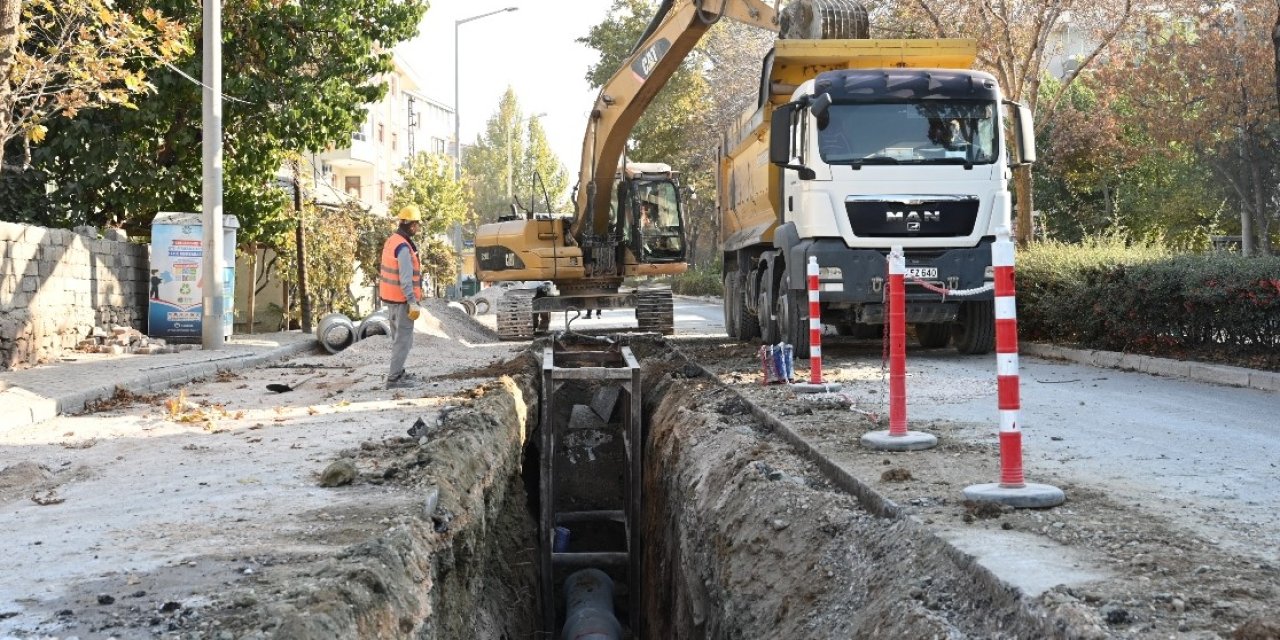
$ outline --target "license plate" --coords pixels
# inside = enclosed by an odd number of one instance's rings
[[[938,275],[938,271],[936,267],[906,267],[906,276],[921,279],[936,279]]]

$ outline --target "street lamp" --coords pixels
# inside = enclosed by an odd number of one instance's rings
[[[460,180],[461,174],[461,156],[462,144],[460,134],[460,118],[459,95],[460,76],[459,69],[459,27],[463,24],[501,13],[515,11],[519,8],[513,6],[454,21],[455,23],[455,92],[454,99],[455,139],[455,180]],[[455,223],[453,230],[456,259],[456,282],[461,282],[463,261],[462,254],[463,244],[461,223]]]
[[[513,194],[513,168],[512,149],[511,128],[518,128],[521,123],[543,117],[548,114],[544,112],[539,113],[517,119],[513,126],[507,128],[506,137],[507,165],[507,174],[506,193],[508,201],[512,200]]]
[[[462,144],[460,136],[460,117],[459,94],[460,75],[459,70],[459,27],[463,24],[501,13],[515,11],[519,8],[513,6],[466,18],[455,21],[455,98],[454,102],[455,122],[455,179],[460,179],[461,154]]]

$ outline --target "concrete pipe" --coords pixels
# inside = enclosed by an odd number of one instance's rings
[[[375,335],[390,335],[391,331],[390,320],[387,314],[387,310],[384,308],[376,311],[371,314],[362,321],[356,331],[355,340],[362,340]]]
[[[327,314],[321,318],[317,326],[315,333],[320,344],[330,353],[336,353],[351,345],[355,340],[355,329],[351,320],[343,314],[334,312]]]
[[[566,620],[561,636],[561,640],[619,640],[622,636],[622,629],[613,612],[613,583],[607,574],[597,569],[583,569],[568,576],[564,583],[566,610]]]

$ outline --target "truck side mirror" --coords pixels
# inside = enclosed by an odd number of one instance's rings
[[[770,163],[781,166],[790,163],[792,146],[791,133],[791,118],[795,108],[788,104],[779,107],[772,112],[770,135]]]
[[[817,175],[812,169],[802,165],[790,164],[792,144],[792,133],[791,117],[797,110],[801,108],[799,103],[790,103],[781,106],[774,110],[771,117],[769,141],[769,157],[771,163],[784,169],[792,169],[798,171],[798,177],[802,180],[813,180]]]
[[[1035,137],[1033,116],[1030,108],[1022,104],[1014,103],[1016,124],[1015,132],[1020,164],[1033,164],[1036,160]]]

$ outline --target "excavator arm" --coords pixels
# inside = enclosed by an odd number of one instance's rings
[[[584,233],[603,235],[608,231],[610,203],[613,192],[612,186],[626,142],[634,126],[651,102],[710,27],[724,17],[775,32],[779,30],[777,9],[760,0],[664,0],[637,45],[618,70],[601,88],[590,116],[583,143],[574,221],[569,234],[576,239]]]

